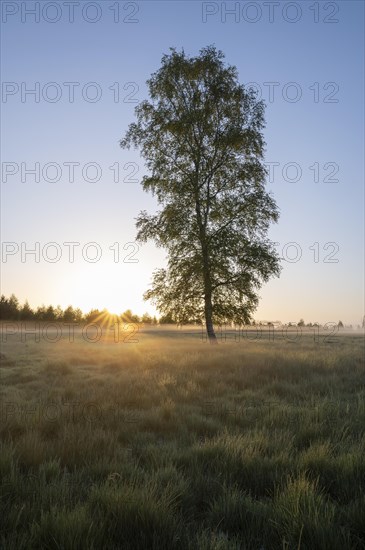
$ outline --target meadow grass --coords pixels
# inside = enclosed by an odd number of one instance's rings
[[[308,333],[298,341],[261,339],[221,340],[217,347],[202,341],[198,330],[141,330],[136,343],[114,342],[111,334],[94,343],[87,342],[77,330],[74,343],[63,338],[54,343],[29,337],[22,342],[18,333],[2,342],[0,454],[2,536],[1,549],[213,549],[359,549],[365,547],[365,388],[364,341],[362,335],[339,335],[336,340],[314,340]]]

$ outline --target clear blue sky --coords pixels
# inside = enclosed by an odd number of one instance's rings
[[[39,3],[39,23],[27,10],[35,9],[37,2],[2,2],[2,189],[2,241],[17,243],[19,252],[2,261],[2,294],[14,293],[23,301],[27,298],[32,306],[50,303],[66,307],[69,303],[87,310],[93,306],[119,312],[129,307],[140,313],[155,310],[141,299],[154,269],[164,265],[164,252],[149,244],[134,252],[133,246],[122,248],[135,239],[134,219],[141,209],[156,210],[155,199],[142,192],[139,182],[145,170],[137,151],[121,151],[118,141],[133,118],[134,100],[147,98],[145,82],[171,47],[184,48],[188,54],[197,54],[202,47],[213,43],[225,53],[227,62],[237,66],[241,83],[258,83],[266,103],[266,162],[276,163],[273,181],[267,183],[282,213],[278,224],[272,227],[270,238],[279,243],[278,250],[286,255],[280,279],[274,279],[263,288],[256,318],[296,322],[302,316],[306,321],[360,323],[364,312],[364,9],[363,1],[271,3],[263,2],[225,2],[226,10],[236,9],[236,13],[224,13],[224,3],[191,1],[139,2],[89,2],[80,1],[74,5],[74,22],[70,22],[67,2]],[[87,243],[97,242],[103,255],[98,263],[85,261],[80,250]],[[58,242],[61,260],[53,264],[42,257],[42,247],[51,242]],[[38,264],[30,254],[21,259],[21,241],[30,249],[39,241],[41,252]],[[75,250],[75,263],[69,263],[69,248],[62,243],[71,241],[81,243]],[[119,241],[121,262],[115,264],[110,246]],[[40,182],[24,170],[40,163]],[[101,171],[100,181],[90,182],[97,171],[86,163],[97,163]],[[113,163],[120,163],[120,182],[114,182]],[[74,182],[69,178],[69,162],[76,162]],[[25,91],[39,86],[39,101]],[[63,83],[74,82],[74,102],[69,101],[70,86]],[[57,249],[48,248],[43,253],[52,259]],[[85,252],[91,260],[96,249],[88,247]],[[290,261],[299,251],[301,256],[296,263]],[[47,163],[56,163],[61,168],[58,176],[55,167]],[[128,256],[138,262],[123,263]],[[127,177],[139,165],[135,176]],[[94,103],[95,93],[102,94]]]

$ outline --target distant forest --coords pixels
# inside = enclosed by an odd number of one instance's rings
[[[163,316],[158,319],[145,313],[141,316],[135,314],[129,309],[119,315],[110,314],[106,309],[102,310],[94,309],[87,313],[83,313],[81,309],[70,306],[63,310],[59,305],[55,307],[51,305],[47,306],[43,305],[32,310],[27,300],[21,305],[17,297],[13,294],[8,298],[1,294],[0,301],[0,320],[23,321],[38,321],[51,322],[58,321],[71,323],[74,322],[78,323],[82,322],[89,323],[108,317],[113,317],[115,321],[119,320],[123,322],[151,324],[155,325],[160,324],[174,323],[174,320],[167,316]]]
[[[51,305],[47,306],[43,305],[32,310],[27,300],[21,305],[17,297],[13,294],[8,298],[1,294],[0,301],[0,321],[31,321],[79,323],[83,323],[102,322],[108,318],[112,317],[115,323],[118,321],[126,323],[141,323],[149,325],[168,324],[177,324],[176,320],[170,315],[163,315],[158,318],[147,313],[140,315],[134,313],[129,309],[118,315],[112,314],[106,309],[101,310],[97,309],[92,309],[86,314],[79,309],[69,305],[64,311],[59,305],[55,307]],[[319,323],[305,323],[302,318],[296,323],[288,323],[287,326],[310,327],[320,326]],[[259,321],[252,320],[251,326],[273,326],[281,321]],[[183,324],[195,324],[202,325],[202,321],[198,319],[186,319]],[[344,328],[342,321],[338,321],[338,328]],[[365,316],[362,321],[362,328],[365,328]],[[345,328],[353,328],[353,325],[346,325]],[[231,324],[228,319],[225,324]],[[360,328],[359,324],[356,328]]]

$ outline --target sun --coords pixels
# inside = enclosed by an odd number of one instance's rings
[[[107,310],[112,314],[119,314],[128,309],[136,309],[136,301],[131,299],[129,290],[133,284],[133,277],[127,277],[123,273],[123,266],[110,262],[109,264],[105,263],[93,264],[73,269],[64,277],[62,288],[64,299],[67,303],[80,308],[85,314],[92,309]]]

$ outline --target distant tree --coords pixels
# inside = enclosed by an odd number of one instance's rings
[[[132,315],[133,315],[131,310],[129,309],[128,309],[120,315],[120,318],[122,322],[130,322],[131,320]]]
[[[338,322],[338,328],[344,328],[344,326],[341,320]]]
[[[16,320],[19,318],[20,310],[18,298],[14,295],[16,294],[11,294],[11,295],[8,301],[8,318],[12,320]]]
[[[156,326],[158,323],[158,321],[155,315],[153,318],[152,324]]]
[[[362,328],[365,328],[365,316],[363,316],[362,323]]]
[[[48,306],[44,314],[44,320],[50,322],[54,322],[56,319],[56,313],[54,308],[51,304],[50,306]]]
[[[70,304],[65,310],[63,314],[63,321],[66,322],[74,322],[75,320],[75,313],[74,309]]]
[[[120,317],[120,318],[122,322],[129,323],[139,323],[140,321],[140,319],[138,315],[131,313],[133,312],[129,309],[122,313]]]
[[[147,313],[144,313],[142,316],[141,321],[142,323],[147,324],[152,324],[153,320],[151,316]]]
[[[43,304],[42,306],[38,306],[36,312],[35,311],[35,316],[36,320],[43,321],[47,320],[46,315],[47,310],[45,306]]]
[[[23,306],[20,311],[19,316],[20,319],[23,320],[31,320],[34,318],[35,314],[33,310],[31,308],[27,300],[26,300]]]
[[[175,324],[176,322],[172,316],[171,314],[164,314],[166,315],[162,315],[159,319],[159,324]]]
[[[258,304],[258,289],[272,276],[278,276],[280,271],[279,259],[272,242],[266,237],[271,222],[276,222],[279,214],[274,199],[265,190],[266,169],[263,161],[264,143],[262,132],[264,125],[264,103],[258,100],[254,91],[247,89],[238,82],[237,68],[224,65],[224,55],[212,45],[201,50],[199,56],[190,58],[174,49],[162,58],[162,66],[147,82],[151,101],[145,100],[136,107],[137,122],[131,124],[120,144],[124,147],[139,146],[151,175],[143,177],[143,189],[154,193],[163,210],[152,216],[143,210],[137,218],[137,241],[144,242],[150,239],[168,250],[168,267],[154,272],[152,287],[143,296],[153,302],[164,316],[173,316],[177,322],[193,318],[204,318],[210,343],[217,342],[213,324],[229,319],[237,323],[247,323]]]
[[[3,295],[1,295],[0,300],[0,319],[3,320],[9,320],[10,318],[9,313],[10,309],[9,306],[9,302],[7,298]]]
[[[299,321],[297,326],[300,327],[304,327],[305,325],[305,323],[303,319],[301,318]]]
[[[63,318],[63,311],[60,305],[57,305],[55,309],[54,308],[55,319],[58,320],[62,320]]]
[[[74,311],[74,320],[79,323],[83,320],[84,316],[82,310],[80,308],[76,308]]]
[[[91,323],[96,322],[99,318],[100,320],[101,312],[97,309],[92,309],[85,315],[85,319],[86,323]]]

